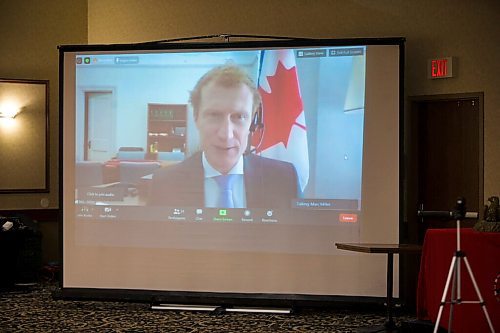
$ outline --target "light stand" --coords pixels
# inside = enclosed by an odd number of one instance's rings
[[[450,304],[448,330],[450,333],[452,327],[454,306],[467,303],[472,304],[480,304],[491,332],[495,332],[484,301],[465,253],[461,250],[460,235],[460,223],[462,219],[466,218],[467,214],[465,208],[465,199],[458,197],[455,210],[448,212],[426,212],[420,211],[419,215],[423,217],[428,216],[440,217],[447,216],[456,219],[456,234],[457,248],[451,262],[437,317],[433,332],[437,333],[445,304]],[[461,299],[461,261],[463,261],[473,285],[478,298],[478,301],[465,301]],[[452,287],[449,301],[446,300],[450,283]]]

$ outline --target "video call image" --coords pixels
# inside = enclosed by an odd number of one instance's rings
[[[281,222],[290,211],[303,210],[346,211],[341,217],[348,220],[357,220],[355,212],[361,209],[365,75],[365,47],[359,47],[171,53],[76,55],[76,123],[75,202],[81,208],[75,212],[79,218],[111,219],[124,214],[132,219],[144,217],[148,220],[207,221],[258,221]],[[229,178],[230,190],[222,189],[221,178]]]
[[[368,292],[358,288],[371,283],[350,283],[352,276],[362,279],[379,275],[384,286],[384,257],[376,258],[337,249],[335,242],[395,243],[399,238],[400,142],[400,46],[396,44],[378,45],[318,41],[319,45],[295,43],[286,48],[282,44],[201,46],[188,44],[182,47],[171,45],[156,49],[128,47],[110,49],[103,46],[69,47],[63,51],[61,121],[63,150],[61,155],[64,285],[69,287],[158,290],[309,294],[330,295],[385,294],[384,287]]]
[[[75,222],[77,241],[81,244],[104,244],[116,246],[189,248],[220,248],[255,251],[331,253],[332,249],[325,242],[302,241],[305,229],[310,237],[329,237],[331,233],[320,228],[337,228],[336,235],[346,240],[358,241],[363,217],[362,193],[365,113],[366,46],[344,47],[290,48],[247,50],[116,52],[74,53],[74,85],[74,203],[71,207]],[[134,230],[140,224],[140,233]]]

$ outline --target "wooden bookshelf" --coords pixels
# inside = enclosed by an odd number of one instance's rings
[[[168,152],[179,151],[184,152],[186,147],[187,106],[186,104],[160,104],[148,103],[148,121],[147,144],[148,153],[153,154],[159,152]]]

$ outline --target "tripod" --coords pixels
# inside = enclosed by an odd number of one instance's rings
[[[443,311],[446,304],[450,304],[448,330],[450,333],[452,327],[454,306],[464,303],[480,304],[491,332],[495,332],[484,301],[482,297],[466,255],[465,252],[461,251],[460,236],[460,220],[466,217],[465,208],[465,201],[463,198],[459,198],[456,205],[456,209],[448,214],[450,216],[456,219],[456,233],[457,249],[452,259],[442,297],[436,321],[433,332],[437,333]],[[463,301],[461,298],[461,261],[463,261],[473,285],[478,298],[478,301]],[[451,283],[452,287],[450,300],[446,302],[446,298]]]

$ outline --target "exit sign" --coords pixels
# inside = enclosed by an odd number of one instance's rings
[[[428,62],[428,71],[427,69],[429,79],[448,78],[453,77],[453,57],[446,57],[444,58],[430,59]]]

